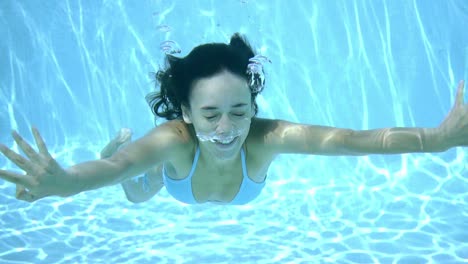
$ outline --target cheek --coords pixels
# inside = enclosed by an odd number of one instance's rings
[[[208,122],[205,120],[196,119],[193,123],[192,123],[196,132],[211,132],[213,129],[213,125]]]
[[[244,132],[245,135],[243,136],[247,137],[249,133],[250,129],[250,126],[251,124],[250,120],[244,124],[242,128],[244,131]]]

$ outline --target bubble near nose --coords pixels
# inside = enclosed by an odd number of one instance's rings
[[[241,135],[245,132],[245,129],[233,129],[228,132],[220,133],[215,132],[217,131],[209,132],[197,132],[196,134],[197,138],[201,141],[208,141],[212,142],[223,141],[230,141],[235,138]]]

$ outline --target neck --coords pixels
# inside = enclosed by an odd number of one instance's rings
[[[233,158],[227,159],[223,159],[218,156],[214,153],[205,145],[201,143],[199,144],[200,150],[200,155],[199,160],[204,163],[217,170],[222,171],[232,167],[235,166],[240,159],[240,150],[238,151],[236,155],[233,156]]]

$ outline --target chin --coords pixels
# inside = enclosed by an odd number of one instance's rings
[[[213,152],[218,159],[223,160],[230,160],[236,158],[242,146],[243,142],[243,137],[239,136],[234,139],[230,144],[225,144],[210,142],[210,146]]]

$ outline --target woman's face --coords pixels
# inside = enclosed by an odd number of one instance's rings
[[[193,124],[193,125],[198,138],[201,144],[216,157],[225,160],[229,160],[235,158],[243,144],[249,132],[251,119],[254,114],[251,98],[250,90],[245,79],[226,70],[210,77],[200,79],[194,82],[189,99],[190,109],[182,106],[184,122]]]

